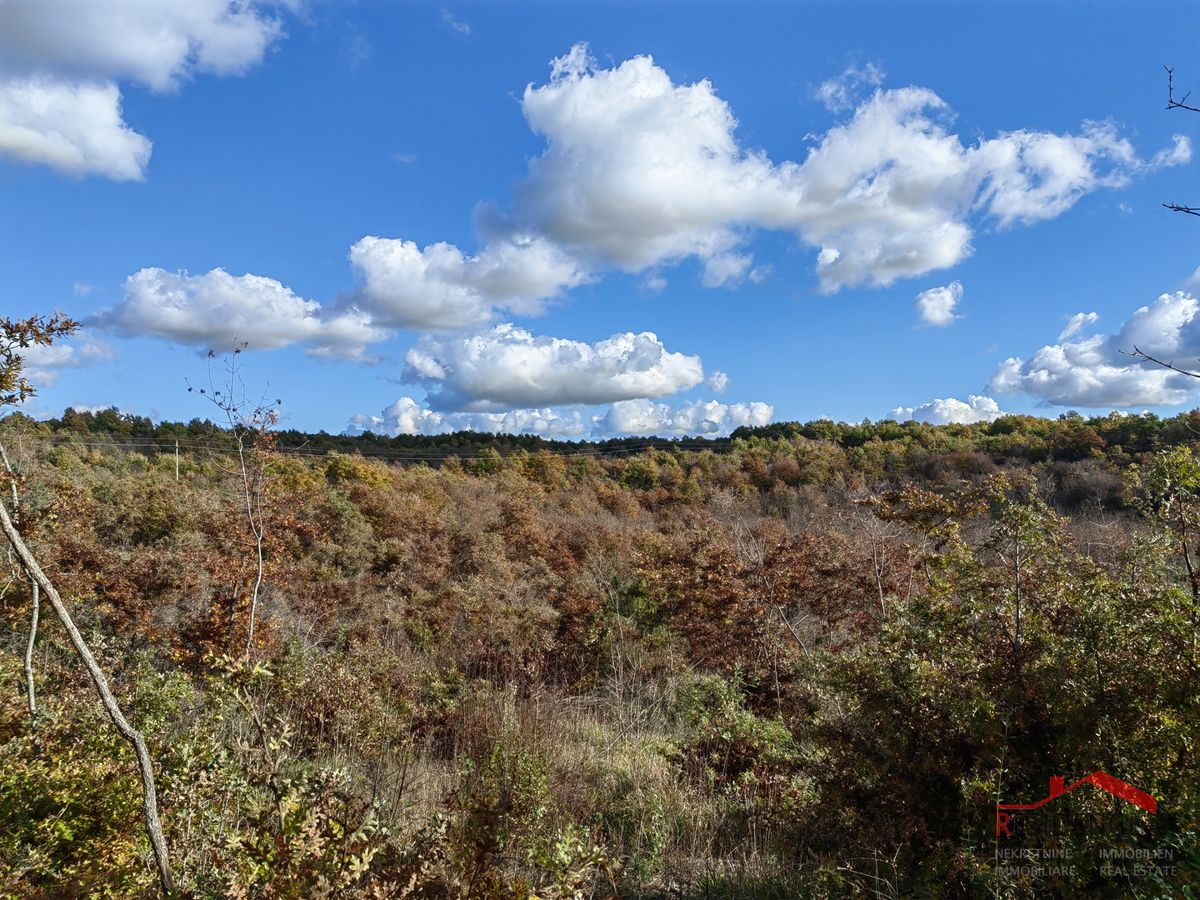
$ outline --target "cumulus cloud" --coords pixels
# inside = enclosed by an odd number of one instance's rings
[[[512,235],[493,243],[477,256],[467,257],[456,246],[442,242],[419,249],[414,242],[368,236],[358,241],[350,250],[350,260],[363,277],[365,284],[355,297],[356,304],[370,313],[375,321],[385,326],[420,330],[448,330],[486,323],[494,318],[497,308],[528,315],[539,313],[548,299],[588,279],[572,258],[544,238]]]
[[[700,358],[668,351],[655,334],[648,332],[618,334],[595,344],[536,335],[510,324],[501,324],[484,333],[441,338],[425,335],[407,352],[404,380],[427,388],[429,404],[435,409],[477,411],[575,404],[594,405],[635,398],[658,398],[693,387],[705,379]]]
[[[988,396],[969,395],[966,402],[955,399],[938,399],[912,408],[900,407],[891,410],[888,417],[898,421],[912,420],[936,425],[957,424],[971,424],[979,422],[990,422],[1008,414],[1000,410],[996,401]]]
[[[798,198],[765,155],[743,151],[734,136],[736,118],[709,81],[679,86],[648,56],[636,57],[610,69],[599,69],[582,43],[554,62],[549,84],[527,87],[521,105],[532,130],[547,139],[547,151],[531,162],[528,177],[516,188],[514,216],[521,222],[596,263],[633,271],[695,255],[706,263],[720,259],[709,278],[722,281],[721,272],[738,266],[726,255],[742,241],[738,228],[770,213],[785,214],[785,207]]]
[[[593,436],[620,435],[663,435],[724,436],[740,426],[762,426],[770,423],[775,408],[763,402],[724,404],[714,400],[706,401],[699,400],[679,405],[653,402],[647,398],[614,403],[605,414],[595,417],[593,421]]]
[[[987,387],[990,393],[1027,394],[1038,397],[1047,405],[1082,407],[1116,407],[1181,404],[1193,398],[1200,380],[1123,354],[1136,348],[1157,358],[1187,368],[1195,368],[1200,354],[1200,303],[1189,292],[1162,294],[1155,302],[1134,312],[1115,335],[1096,335],[1085,339],[1067,340],[1085,324],[1095,321],[1095,314],[1079,314],[1073,318],[1057,344],[1042,347],[1027,362],[1015,356],[1002,362]]]
[[[1149,163],[1139,160],[1130,142],[1119,137],[1112,123],[1085,122],[1082,135],[1059,135],[1021,131],[1005,133],[996,139],[982,142],[972,152],[972,162],[985,177],[980,201],[1004,226],[1016,223],[1028,224],[1055,217],[1070,208],[1081,196],[1100,187],[1114,187],[1126,184],[1134,173],[1190,162],[1192,145],[1187,137],[1175,134],[1173,148],[1159,152]],[[1102,172],[1095,164],[1103,159],[1112,163],[1112,167]]]
[[[730,378],[726,373],[719,371],[713,371],[708,377],[705,382],[706,387],[717,393],[724,393],[728,388],[730,384]]]
[[[5,0],[0,5],[0,53],[5,59],[31,66],[104,77],[133,79],[158,91],[168,90],[195,71],[231,76],[242,73],[260,60],[266,49],[282,32],[279,19],[265,16],[254,3],[237,0]]]
[[[1089,313],[1078,313],[1072,316],[1058,337],[1059,342],[1064,341],[1078,333],[1086,326],[1093,324],[1099,320],[1099,315],[1093,311]]]
[[[960,282],[955,281],[946,286],[933,288],[920,293],[916,299],[916,305],[920,315],[922,324],[929,326],[946,327],[959,318],[954,312],[963,295],[963,288]]]
[[[361,304],[405,328],[452,328],[487,321],[498,307],[525,313],[607,268],[648,275],[644,282],[652,290],[664,284],[657,268],[689,258],[700,260],[703,285],[714,288],[766,277],[742,248],[755,229],[790,231],[817,250],[817,276],[827,293],[849,285],[881,286],[955,265],[970,254],[976,219],[989,217],[1004,228],[1059,216],[1090,191],[1123,184],[1138,173],[1190,160],[1190,144],[1184,136],[1147,163],[1110,123],[1084,123],[1078,135],[1014,130],[966,146],[950,129],[951,112],[935,93],[925,88],[877,89],[882,74],[874,67],[853,70],[817,92],[835,108],[848,108],[856,89],[875,88],[848,119],[819,136],[805,160],[773,163],[763,151],[742,146],[735,135],[737,119],[709,81],[678,85],[649,56],[641,56],[601,69],[581,43],[553,62],[548,83],[527,86],[520,103],[529,125],[548,145],[515,188],[511,210],[483,207],[483,250],[472,258],[448,243],[419,249],[410,242],[366,238],[351,253],[365,280]]]
[[[518,434],[535,434],[548,438],[572,438],[582,436],[589,427],[580,411],[563,412],[550,409],[519,409],[493,413],[481,412],[440,412],[423,407],[412,398],[403,397],[382,411],[380,416],[354,415],[344,433],[352,435],[370,432],[395,436],[400,434],[429,435],[466,431]]]
[[[839,77],[825,81],[815,90],[815,96],[832,112],[843,112],[854,108],[861,99],[863,88],[876,88],[882,84],[886,74],[881,68],[870,62],[862,67],[852,65]]]
[[[132,130],[122,119],[118,81],[127,78],[157,91],[170,91],[195,73],[239,75],[257,62],[281,33],[281,23],[253,3],[240,0],[3,0],[0,4],[0,154],[24,162],[45,164],[74,175],[96,174],[119,180],[142,179],[152,147],[148,139]]]
[[[344,433],[353,435],[369,431],[379,434],[443,434],[461,430],[515,434],[536,434],[549,438],[580,438],[590,434],[592,438],[631,435],[674,435],[725,436],[740,425],[757,426],[769,424],[774,408],[761,402],[726,405],[715,401],[696,401],[679,406],[642,400],[619,401],[602,414],[586,417],[582,411],[545,408],[516,409],[499,412],[444,412],[426,408],[410,397],[403,397],[379,415],[354,415]]]
[[[850,122],[831,129],[805,161],[801,175],[806,191],[796,226],[807,242],[820,247],[817,273],[828,291],[844,285],[887,285],[902,277],[912,277],[956,264],[971,253],[971,213],[993,216],[1001,226],[1030,223],[1062,214],[1087,192],[1125,183],[1131,175],[1158,165],[1172,165],[1190,159],[1190,143],[1179,137],[1171,153],[1147,164],[1139,159],[1128,141],[1118,136],[1110,124],[1085,123],[1081,136],[1015,131],[965,147],[947,128],[948,107],[933,91],[912,87],[878,92],[858,108]]]
[[[73,175],[103,174],[114,180],[140,180],[151,152],[150,141],[127,126],[122,119],[120,91],[114,83],[76,82],[45,76],[0,79],[0,154],[22,162],[46,164]]]
[[[144,335],[210,348],[227,348],[235,339],[247,341],[253,349],[276,349],[300,342],[312,345],[309,353],[322,356],[361,356],[367,343],[386,339],[390,333],[372,324],[364,313],[352,309],[331,317],[323,317],[320,303],[302,298],[275,279],[249,274],[236,277],[219,268],[195,277],[185,272],[174,273],[158,268],[146,268],[126,278],[121,302],[111,310],[103,310],[92,319],[93,326],[127,336]]]
[[[637,57],[610,69],[598,69],[582,44],[554,62],[550,83],[526,89],[522,105],[532,130],[547,137],[548,149],[531,163],[528,178],[516,188],[515,219],[581,256],[633,271],[690,256],[700,257],[708,284],[724,284],[742,275],[750,258],[734,252],[749,228],[790,229],[818,250],[818,274],[827,290],[854,284],[881,285],[955,264],[970,252],[971,213],[991,214],[1004,226],[1058,216],[1089,190],[1124,183],[1134,171],[1186,161],[1191,151],[1186,137],[1148,164],[1108,124],[1085,123],[1081,136],[1013,131],[968,147],[947,130],[947,105],[929,89],[875,90],[850,119],[825,133],[803,162],[772,163],[764,153],[743,148],[735,138],[736,118],[708,81],[679,86],[649,57]],[[877,69],[867,69],[850,77],[860,85],[881,78]]]
[[[89,368],[117,359],[119,354],[108,344],[89,335],[83,335],[45,346],[33,346],[20,351],[26,373],[35,385],[43,387],[53,387],[65,371]]]

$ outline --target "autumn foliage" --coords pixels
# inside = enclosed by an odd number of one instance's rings
[[[74,607],[161,766],[163,816],[181,890],[189,897],[1075,897],[1182,896],[1197,885],[1196,832],[1200,801],[1196,555],[1200,550],[1200,468],[1171,421],[1003,419],[990,425],[937,428],[909,424],[776,426],[703,447],[591,448],[442,445],[430,463],[382,459],[383,442],[295,451],[285,434],[261,448],[263,577],[253,641],[246,654],[256,540],[228,431],[180,425],[178,474],[170,430],[124,416],[76,413],[45,424],[14,414],[0,428],[19,477],[25,535]],[[13,580],[0,598],[5,627],[0,672],[0,897],[153,896],[154,880],[136,817],[136,773],[126,750],[101,728],[83,679],[52,628],[38,638],[37,675],[48,722],[34,748],[20,701],[27,587]],[[1041,877],[998,867],[995,803],[1040,799],[1051,776],[1081,777],[1102,769],[1158,797],[1157,816],[1079,789],[1044,816],[1024,815],[1021,845],[1072,852],[1076,874]],[[1138,881],[1100,875],[1101,848],[1171,848],[1174,872]]]

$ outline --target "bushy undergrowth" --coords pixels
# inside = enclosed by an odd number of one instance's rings
[[[1196,889],[1200,714],[1196,542],[1200,511],[1200,466],[1189,449],[1117,455],[1077,434],[1074,460],[910,446],[899,460],[846,439],[783,433],[735,443],[726,454],[658,449],[622,458],[482,453],[476,459],[406,467],[335,453],[319,459],[273,454],[265,460],[265,583],[250,651],[245,653],[256,559],[237,484],[219,450],[173,458],[84,443],[46,443],[15,420],[3,438],[17,468],[23,532],[68,601],[158,763],[163,820],[182,897],[637,898],[1187,896]],[[0,897],[141,897],[157,891],[131,752],[109,726],[56,623],[43,622],[34,656],[41,715],[31,728],[22,673],[30,588],[15,575],[0,598]],[[995,835],[995,804],[1039,801],[1056,775],[1071,782],[1102,769],[1159,798],[1156,816],[1085,785],[1043,809],[1017,813],[1018,836]],[[1172,872],[1101,875],[1101,849],[1170,849]],[[1053,848],[1074,860],[1073,873],[1038,874],[997,863],[998,849]]]

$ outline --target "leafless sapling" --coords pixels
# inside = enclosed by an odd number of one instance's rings
[[[218,386],[210,363],[208,389],[188,387],[189,392],[198,392],[215,405],[223,413],[234,441],[237,459],[236,467],[229,471],[236,477],[252,546],[255,572],[250,598],[245,655],[249,656],[253,644],[259,600],[264,579],[265,563],[267,466],[275,448],[273,430],[278,421],[279,399],[272,405],[267,401],[265,392],[256,400],[252,398],[241,375],[240,355],[249,344],[236,341],[231,356],[224,361],[225,380]],[[216,357],[215,351],[209,351],[210,361]]]

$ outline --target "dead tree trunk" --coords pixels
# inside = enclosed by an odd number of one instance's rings
[[[161,887],[166,897],[172,897],[174,889],[167,848],[157,808],[157,800],[152,761],[143,735],[130,725],[111,690],[106,677],[74,623],[60,596],[17,531],[5,505],[0,501],[0,525],[31,579],[43,591],[68,634],[75,650],[88,672],[112,721],[120,733],[133,746],[142,778],[144,819],[156,861]]]

